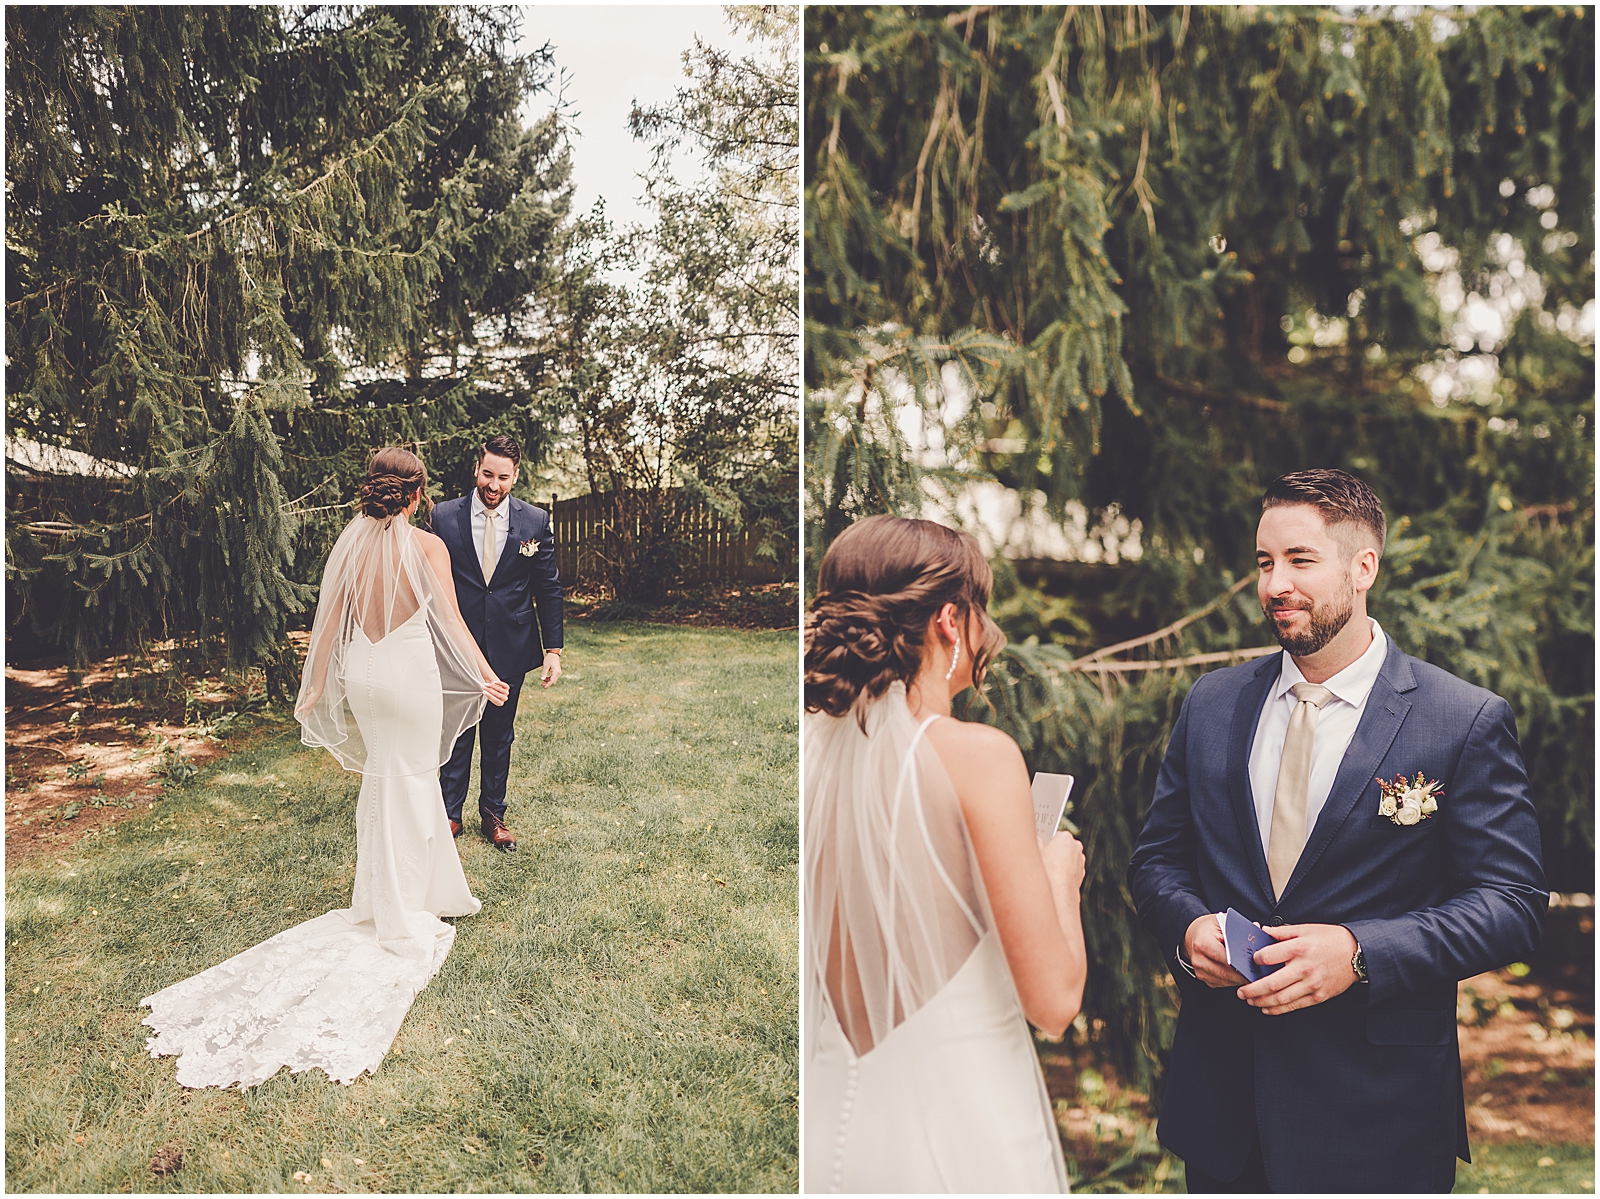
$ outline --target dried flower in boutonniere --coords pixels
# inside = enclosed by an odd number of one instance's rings
[[[1410,781],[1398,774],[1393,782],[1377,779],[1382,795],[1378,814],[1388,817],[1396,824],[1410,826],[1432,816],[1438,810],[1438,801],[1443,794],[1437,781],[1426,781],[1420,772]]]
[[[538,543],[536,539],[530,539],[519,542],[518,552],[522,556],[534,556],[538,549]]]

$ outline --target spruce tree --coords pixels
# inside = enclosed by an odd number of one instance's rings
[[[415,442],[464,484],[470,445],[484,430],[529,420],[540,369],[515,353],[565,206],[566,154],[555,122],[524,132],[515,116],[523,95],[549,78],[549,55],[508,56],[511,9],[7,8],[7,521],[8,635],[67,650],[73,661],[170,637],[191,653],[223,653],[229,664],[266,663],[276,693],[294,678],[283,632],[305,612],[326,546],[343,522],[367,454],[382,443]],[[77,455],[77,474],[28,467],[36,447]]]

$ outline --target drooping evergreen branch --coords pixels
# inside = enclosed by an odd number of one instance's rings
[[[1248,574],[1233,584],[1224,592],[1198,609],[1151,633],[1102,648],[1074,660],[1070,665],[1074,668],[1081,668],[1090,663],[1101,661],[1115,654],[1123,653],[1172,638],[1188,626],[1220,609],[1254,581]]]
[[[1158,1079],[1174,1002],[1160,954],[1139,929],[1120,878],[1179,705],[1198,672],[1264,652],[1264,618],[1240,581],[1251,577],[1261,491],[1278,473],[1337,465],[1364,477],[1384,500],[1392,529],[1370,610],[1403,649],[1503,694],[1516,710],[1552,876],[1593,888],[1593,333],[1579,315],[1593,298],[1593,12],[1565,7],[1339,11],[1309,7],[971,6],[960,10],[816,5],[806,8],[806,522],[810,563],[850,521],[879,511],[950,517],[976,510],[974,484],[1066,532],[1119,522],[1116,565],[997,563],[996,612],[1011,640],[971,717],[1001,724],[1037,768],[1075,773],[1089,863],[1084,915],[1092,962],[1085,1011],[1105,1023],[1104,1049],[1132,1075]],[[970,370],[949,351],[963,336],[997,342]],[[1522,513],[1571,505],[1559,522]]]
[[[419,8],[330,10],[307,22],[275,9],[7,9],[8,432],[128,466],[128,481],[88,493],[75,478],[7,462],[8,637],[72,656],[134,648],[154,635],[178,639],[177,663],[198,654],[266,665],[275,695],[293,679],[282,633],[299,617],[344,505],[301,506],[322,488],[353,489],[372,447],[401,438],[464,446],[497,427],[517,432],[535,462],[550,443],[529,427],[543,386],[527,332],[566,211],[570,166],[558,117],[524,128],[517,110],[550,75],[548,52],[519,58],[504,51],[510,12]],[[440,463],[439,478],[464,487],[467,462]],[[427,363],[449,362],[451,379],[422,379]]]

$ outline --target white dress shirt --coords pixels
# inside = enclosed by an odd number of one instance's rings
[[[1388,640],[1375,619],[1369,618],[1373,641],[1358,659],[1321,684],[1334,694],[1317,712],[1306,804],[1305,827],[1308,843],[1388,651]],[[1268,848],[1278,773],[1291,714],[1296,702],[1289,689],[1306,680],[1291,655],[1283,654],[1281,672],[1261,711],[1250,757],[1249,773],[1263,851]]]
[[[474,555],[481,561],[486,515],[487,510],[478,491],[474,488],[471,499],[471,528],[473,543],[472,547]],[[496,540],[494,562],[490,572],[491,576],[504,550],[509,533],[510,515],[510,495],[503,498],[495,510],[495,536]]]

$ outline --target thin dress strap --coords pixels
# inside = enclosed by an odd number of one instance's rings
[[[930,859],[953,899],[977,935],[982,936],[985,930],[978,918],[962,898],[960,892],[946,870],[940,856],[934,848],[933,841],[928,829],[919,793],[915,810],[924,842],[930,852]],[[941,715],[935,714],[926,718],[919,726],[908,748],[907,755],[908,764],[913,760],[916,747],[926,730]]]

